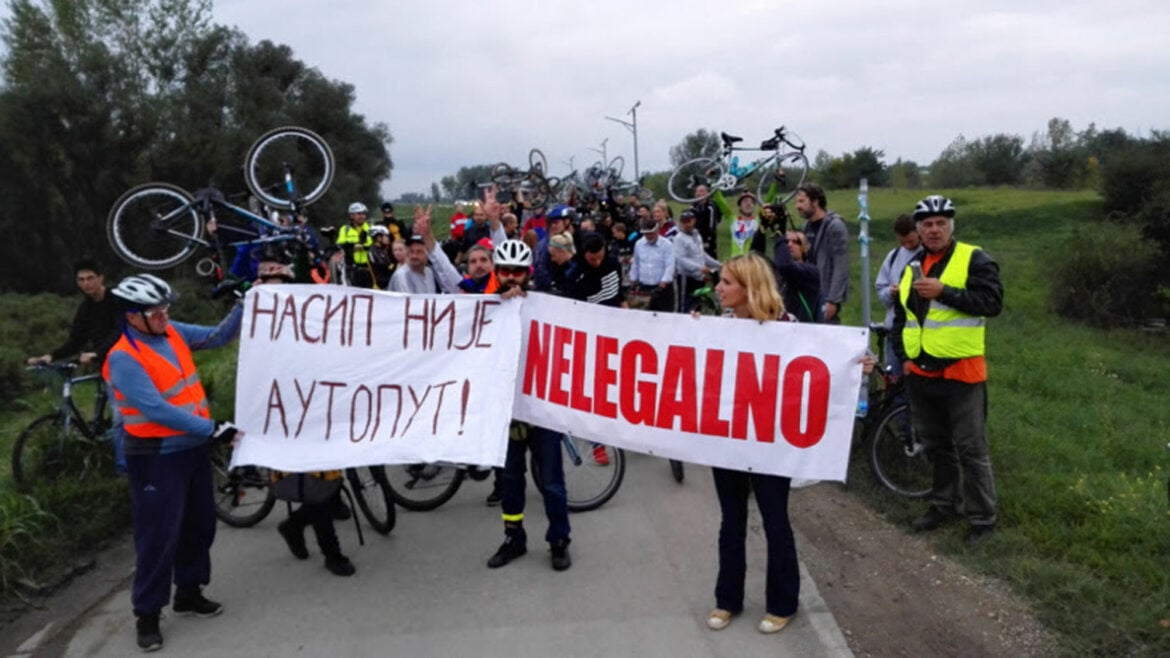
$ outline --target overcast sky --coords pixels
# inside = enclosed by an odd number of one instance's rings
[[[959,133],[972,138],[1005,131],[1029,138],[1053,116],[1068,118],[1078,131],[1094,120],[1100,128],[1120,127],[1139,134],[1170,127],[1170,3],[1165,0],[1116,0],[1112,2],[961,0],[950,2],[909,0],[801,2],[770,0],[594,0],[590,1],[448,0],[215,0],[215,21],[239,27],[254,42],[265,39],[289,45],[300,60],[356,87],[356,111],[391,128],[394,172],[384,188],[389,195],[428,191],[431,183],[465,165],[504,161],[520,164],[534,145],[547,154],[553,174],[567,173],[570,156],[578,168],[596,159],[604,139],[609,156],[623,155],[632,169],[634,141],[628,129],[603,117],[623,117],[636,100],[641,171],[667,170],[669,148],[698,127],[727,131],[756,142],[783,123],[807,141],[810,160],[819,148],[836,155],[865,145],[884,150],[889,163],[899,156],[927,165]]]

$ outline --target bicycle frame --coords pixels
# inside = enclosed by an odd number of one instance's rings
[[[97,430],[96,426],[108,402],[109,395],[103,378],[98,373],[79,377],[66,377],[62,387],[62,399],[61,408],[66,435],[71,424],[76,421],[80,430],[89,438],[96,438]],[[73,398],[72,391],[74,385],[91,382],[93,381],[97,383],[93,412],[88,418],[81,412]]]

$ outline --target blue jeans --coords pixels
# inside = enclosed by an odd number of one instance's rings
[[[783,618],[790,616],[797,611],[800,585],[799,567],[793,533],[788,516],[787,508],[791,479],[786,477],[750,473],[713,467],[714,482],[722,513],[722,520],[719,532],[719,567],[715,591],[716,607],[735,613],[742,612],[746,573],[746,541],[749,494],[754,491],[762,518],[767,544],[766,593],[766,612]]]
[[[526,439],[520,440],[514,438],[509,440],[505,465],[501,478],[501,507],[507,536],[524,541],[527,537],[522,522],[525,504],[526,474],[526,451],[531,450],[540,471],[545,512],[549,522],[545,538],[550,543],[568,540],[570,532],[562,457],[561,434],[532,424],[528,430]]]
[[[179,589],[207,585],[210,578],[210,548],[214,540],[216,522],[209,448],[204,446],[166,455],[127,455],[136,560],[136,568],[132,591],[132,604],[136,615],[156,614],[170,602],[172,580]]]

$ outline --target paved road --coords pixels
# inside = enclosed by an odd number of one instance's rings
[[[753,517],[749,539],[748,595],[745,613],[723,632],[707,630],[703,618],[713,603],[718,512],[709,469],[688,465],[686,482],[676,485],[664,460],[632,455],[625,481],[617,496],[598,511],[573,515],[572,569],[562,573],[552,572],[542,539],[545,523],[538,497],[529,491],[530,554],[497,571],[483,565],[503,537],[498,510],[483,506],[489,483],[466,482],[456,497],[436,512],[400,513],[397,528],[386,538],[367,531],[365,547],[358,547],[352,522],[338,524],[343,547],[359,569],[354,578],[338,578],[325,571],[309,532],[312,559],[298,562],[288,552],[274,528],[284,514],[282,507],[256,528],[238,530],[221,526],[213,551],[214,580],[205,593],[226,605],[225,614],[212,620],[164,616],[165,653],[172,656],[266,656],[313,655],[354,656],[745,656],[851,656],[836,622],[802,566],[801,610],[791,625],[778,635],[764,636],[754,629],[763,612],[764,546],[758,516]],[[67,636],[52,643],[67,656],[123,656],[136,653],[128,590],[123,585],[71,626]]]

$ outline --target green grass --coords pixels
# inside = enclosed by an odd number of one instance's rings
[[[1076,232],[1100,224],[1100,201],[1094,193],[966,189],[945,191],[957,202],[956,237],[981,245],[998,260],[1006,292],[1004,314],[988,322],[989,434],[1001,508],[999,532],[987,543],[972,550],[962,544],[962,528],[950,528],[937,535],[935,549],[951,555],[977,570],[1002,579],[1033,602],[1039,617],[1061,637],[1070,655],[1170,655],[1170,582],[1165,560],[1168,532],[1167,479],[1170,475],[1170,456],[1165,447],[1170,428],[1170,345],[1164,336],[1129,330],[1100,331],[1069,323],[1048,310],[1049,271]],[[895,215],[910,210],[923,191],[871,191],[871,274],[894,243],[891,228]],[[899,499],[875,488],[859,449],[850,469],[849,487],[893,523],[903,525],[922,511],[922,504]],[[234,391],[235,347],[197,355],[217,416],[229,413]],[[46,399],[9,400],[0,415],[0,454],[4,454],[15,431]],[[829,193],[829,206],[846,218],[856,236],[856,192],[836,191]],[[851,296],[842,313],[846,323],[860,323],[859,260],[854,249]],[[88,519],[88,510],[53,499],[41,504],[65,525],[71,513]],[[15,525],[54,526],[23,503]],[[445,236],[452,208],[438,206],[433,213],[437,236]],[[0,570],[4,568],[5,527],[0,522]],[[117,523],[116,509],[89,526]],[[77,300],[60,299],[66,318]],[[18,555],[18,567],[25,568],[32,552]],[[58,337],[43,336],[37,350],[52,344]],[[885,314],[874,299],[872,315],[876,320]],[[409,219],[412,208],[400,206],[399,215]],[[121,493],[109,492],[106,496],[116,501]]]

